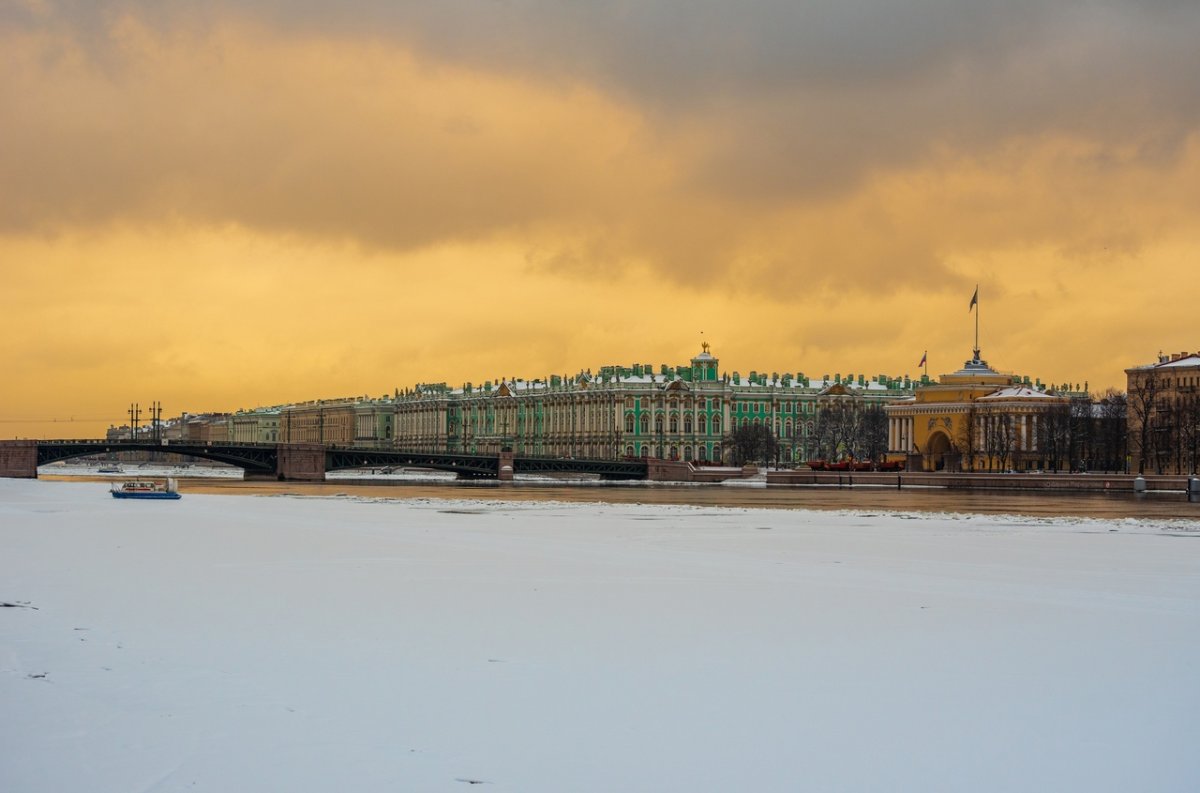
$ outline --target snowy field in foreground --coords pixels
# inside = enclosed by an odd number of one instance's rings
[[[0,616],[0,788],[4,793],[198,791],[464,791],[469,789],[525,791],[1196,791],[1200,785],[1200,522],[1166,523],[539,503],[185,495],[179,502],[122,502],[109,498],[106,484],[0,480]]]

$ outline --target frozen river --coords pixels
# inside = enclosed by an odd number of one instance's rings
[[[365,471],[332,472],[324,483],[278,482],[242,479],[240,469],[225,467],[194,467],[182,470],[169,467],[131,467],[108,478],[96,476],[95,467],[47,466],[40,471],[43,478],[105,481],[140,476],[178,476],[184,492],[218,494],[329,496],[343,494],[374,498],[403,499],[440,498],[528,502],[535,501],[586,503],[681,505],[781,509],[910,511],[1108,518],[1189,519],[1200,521],[1200,503],[1190,502],[1184,492],[1119,493],[1080,493],[1041,491],[971,491],[928,488],[805,486],[766,487],[764,482],[735,481],[725,485],[677,485],[644,482],[627,483],[519,477],[515,483],[457,481],[452,474],[427,471],[397,471],[388,475]]]
[[[116,502],[101,482],[0,480],[0,789],[7,793],[284,790],[543,791],[1194,791],[1200,786],[1200,676],[1200,524],[1197,520],[986,515],[865,503],[858,510],[819,511],[784,503],[674,505],[647,503],[679,489],[641,488],[631,504],[512,495],[524,489],[407,491],[404,498],[374,498],[373,488],[341,487],[223,491],[186,483],[180,502]]]

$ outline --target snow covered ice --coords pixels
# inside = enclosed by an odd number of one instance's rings
[[[620,791],[1195,791],[1200,781],[1200,521],[1162,522],[486,501],[189,495],[174,503],[113,501],[102,483],[0,480],[0,789],[8,793],[205,791]]]

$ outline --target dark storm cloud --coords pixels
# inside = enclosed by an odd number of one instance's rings
[[[654,3],[542,0],[406,2],[363,0],[341,3],[271,0],[206,5],[199,11],[189,1],[94,4],[73,0],[51,5],[50,22],[102,38],[108,20],[129,11],[159,27],[202,26],[225,14],[249,16],[276,30],[361,38],[413,48],[436,60],[530,76],[542,81],[583,81],[634,103],[665,128],[713,123],[724,129],[699,177],[741,192],[806,192],[843,184],[870,168],[909,161],[934,144],[964,146],[1011,136],[1059,131],[1109,139],[1145,138],[1144,146],[1170,148],[1200,117],[1200,94],[1192,84],[1200,69],[1200,4],[1179,1],[1045,2],[1030,0],[915,0],[891,2],[853,0],[726,2],[675,0]]]
[[[1081,172],[1100,194],[1120,189],[1105,173],[1171,171],[1199,127],[1200,5],[1193,2],[912,1],[732,2],[359,1],[115,2],[29,0],[0,10],[3,29],[53,36],[80,48],[89,62],[73,90],[45,94],[22,61],[5,82],[28,89],[0,109],[11,145],[0,156],[0,176],[16,188],[0,199],[0,222],[11,228],[152,214],[165,208],[182,216],[406,248],[545,225],[572,229],[562,242],[531,244],[530,261],[552,269],[591,269],[641,259],[669,274],[711,276],[734,262],[801,280],[816,271],[882,276],[889,250],[917,269],[939,272],[949,232],[933,217],[888,225],[884,197],[853,201],[857,193],[897,173],[968,167],[1005,179],[1042,140],[1077,140],[1087,153],[1041,162],[1065,185]],[[410,78],[393,98],[394,85],[371,82],[372,56],[410,52],[433,77],[443,67],[514,82],[538,94],[535,112],[557,120],[527,129],[500,111],[476,112],[466,91],[459,106],[428,113]],[[998,216],[991,235],[1036,245],[1057,234],[1059,247],[1087,249],[1071,234],[1079,219],[1100,216],[1086,205],[1049,229],[1002,207],[1015,199],[1059,212],[1057,196],[1020,199],[1034,184],[1016,181],[987,204]],[[168,60],[163,76],[128,73],[160,58],[131,59],[117,28],[130,17],[160,36],[148,49],[186,45],[194,64]],[[630,117],[596,143],[575,106],[554,102],[581,86]],[[244,77],[229,65],[220,31],[233,20],[264,40],[264,58]],[[331,42],[332,56],[317,67],[269,61],[312,55],[305,42]],[[51,79],[73,53],[42,43],[35,56]],[[873,243],[813,242],[823,229],[835,228]],[[949,205],[964,197],[934,181],[931,195]],[[821,208],[838,204],[843,215],[832,224]],[[791,223],[809,233],[781,234]]]

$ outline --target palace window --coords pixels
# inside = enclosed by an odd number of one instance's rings
[[[657,415],[655,418],[655,433],[663,433],[663,419],[662,415]]]
[[[672,415],[669,420],[669,432],[674,433],[678,433],[678,416]]]
[[[684,432],[689,434],[693,432],[693,419],[691,413],[684,415]]]
[[[648,414],[642,414],[639,419],[640,429],[640,433],[644,434],[648,433],[649,427],[649,418]]]
[[[684,446],[684,460],[690,462],[693,458],[693,450],[691,446]]]
[[[698,449],[698,459],[702,462],[706,462],[708,458],[707,449],[705,446],[700,446]]]
[[[713,416],[712,421],[712,434],[719,434],[721,431],[721,420],[720,416]]]
[[[634,414],[630,413],[626,414],[625,421],[625,431],[628,433],[633,433],[635,424]]]
[[[700,434],[707,434],[707,419],[705,415],[701,414],[698,418],[698,428]]]

